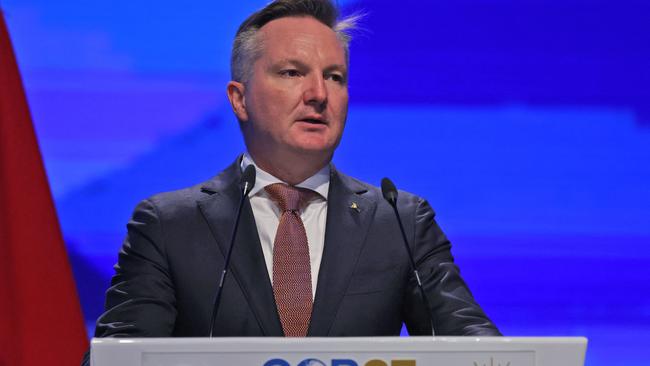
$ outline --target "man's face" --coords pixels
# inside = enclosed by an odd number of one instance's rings
[[[249,150],[268,157],[279,158],[297,154],[316,154],[320,157],[332,155],[341,138],[347,113],[348,97],[346,56],[342,45],[331,29],[311,17],[287,17],[271,21],[259,30],[262,44],[261,54],[252,67],[253,73],[244,87],[243,102],[245,113],[239,115]]]

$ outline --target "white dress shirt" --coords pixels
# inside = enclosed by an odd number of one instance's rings
[[[309,247],[312,289],[312,299],[315,295],[317,282],[324,245],[324,241],[327,211],[327,201],[330,179],[330,169],[329,165],[304,181],[296,185],[296,187],[306,188],[319,193],[303,209],[300,214],[305,227]],[[263,188],[274,183],[286,183],[261,169],[256,165],[249,154],[245,153],[240,166],[244,169],[251,164],[256,167],[256,183],[249,196],[269,277],[273,281],[273,247],[281,213],[277,205]]]

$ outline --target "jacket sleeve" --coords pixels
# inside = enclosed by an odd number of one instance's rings
[[[426,201],[419,199],[417,205],[415,215],[413,249],[414,258],[430,307],[430,318],[424,305],[415,278],[411,278],[409,284],[405,301],[406,310],[405,315],[407,329],[411,335],[426,334],[431,334],[431,319],[434,325],[436,335],[481,336],[500,336],[500,332],[475,301],[468,287],[462,278],[451,254],[451,244],[434,219],[435,213]]]
[[[95,337],[167,337],[172,335],[176,317],[175,292],[167,261],[162,225],[159,211],[151,200],[144,200],[138,204],[127,226],[127,236],[119,253],[114,275],[109,288],[106,293],[105,311],[96,322]],[[82,360],[81,366],[88,366],[90,362],[90,354],[88,350]]]
[[[161,215],[151,200],[144,200],[137,206],[130,221],[127,225],[127,235],[119,255],[111,285],[106,294],[105,311],[98,320],[96,326],[95,337],[167,337],[172,335],[176,318],[175,291],[168,264]]]

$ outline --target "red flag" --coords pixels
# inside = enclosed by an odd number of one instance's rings
[[[0,10],[0,366],[78,365],[88,343],[82,315],[72,275],[30,115],[22,83],[3,15]]]

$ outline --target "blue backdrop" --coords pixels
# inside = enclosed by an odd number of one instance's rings
[[[440,224],[454,244],[454,254],[479,302],[506,335],[580,335],[590,337],[587,365],[647,365],[647,345],[650,334],[650,144],[650,5],[645,1],[512,0],[400,1],[339,1],[346,13],[362,9],[368,14],[351,47],[351,104],[347,129],[334,161],[341,170],[373,183],[388,175],[402,188],[425,196],[436,210]],[[244,147],[225,96],[231,40],[238,24],[266,1],[233,2],[200,0],[185,3],[162,1],[1,0],[22,72],[89,329],[102,311],[103,298],[131,211],[138,201],[154,193],[183,187],[210,178],[233,160]]]

